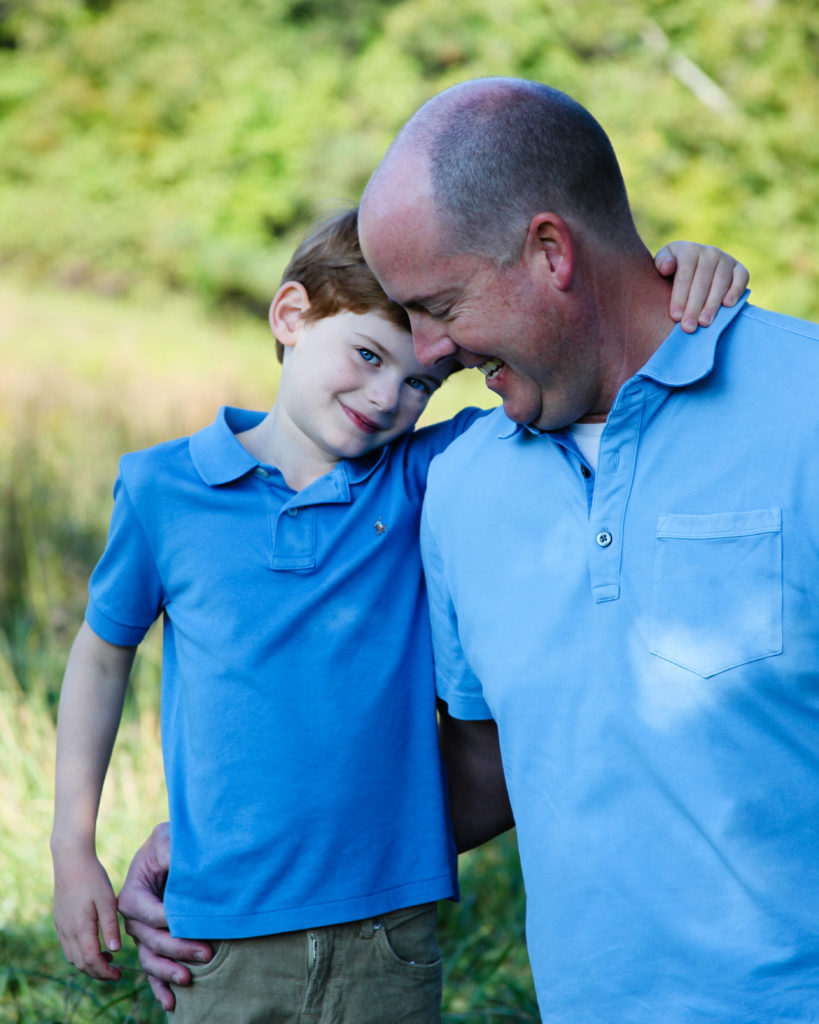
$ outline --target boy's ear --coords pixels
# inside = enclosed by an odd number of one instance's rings
[[[282,284],[273,299],[269,311],[269,322],[275,338],[284,346],[293,347],[298,337],[305,313],[309,309],[310,303],[306,290],[303,285],[298,282],[289,281]]]
[[[557,214],[550,212],[536,214],[530,222],[525,245],[525,249],[535,261],[541,271],[545,272],[553,286],[561,291],[566,291],[570,287],[574,271],[575,253],[571,229],[566,221]]]

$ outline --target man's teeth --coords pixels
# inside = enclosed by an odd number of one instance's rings
[[[495,376],[504,365],[502,360],[493,357],[478,366],[479,371],[488,379],[490,379]]]

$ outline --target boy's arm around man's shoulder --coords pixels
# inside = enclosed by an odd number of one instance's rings
[[[446,702],[438,700],[440,746],[447,771],[450,796],[450,808],[457,851],[462,852],[473,848],[515,826],[502,767],[497,727],[493,720],[462,720],[450,716]]]

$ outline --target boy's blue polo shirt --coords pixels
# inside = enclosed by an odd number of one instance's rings
[[[159,613],[164,613],[162,737],[171,818],[171,870],[164,901],[174,935],[209,938],[245,937],[349,921],[455,894],[455,863],[438,750],[429,624],[418,542],[419,515],[429,461],[479,415],[467,410],[451,421],[407,435],[366,458],[344,462],[297,494],[274,467],[260,465],[233,436],[256,425],[264,414],[224,408],[212,425],[196,434],[122,458],[108,545],[91,579],[87,620],[96,633],[115,645],[137,645]]]
[[[591,472],[567,432],[541,435],[515,428],[500,410],[478,423],[432,464],[421,536],[431,604],[439,692],[456,718],[495,718],[518,832],[527,898],[527,937],[543,1020],[563,1024],[755,1024],[819,1020],[819,351],[819,327],[741,304],[689,339],[677,328],[643,369],[621,387],[602,435],[597,475]]]

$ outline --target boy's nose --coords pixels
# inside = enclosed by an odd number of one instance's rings
[[[375,408],[384,413],[392,413],[397,409],[399,402],[400,384],[387,378],[387,375],[379,376],[378,381],[374,382],[369,390],[369,399]]]

